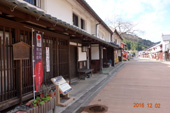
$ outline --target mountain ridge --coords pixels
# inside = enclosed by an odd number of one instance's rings
[[[136,35],[128,34],[121,34],[121,37],[124,39],[123,42],[126,43],[127,47],[125,48],[128,50],[136,50],[140,51],[150,47],[154,45],[159,43],[160,42],[156,42],[156,43],[149,40],[143,39],[140,37]]]

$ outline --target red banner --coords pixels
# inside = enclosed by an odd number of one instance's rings
[[[42,49],[43,45],[42,47],[43,41],[43,37],[42,33],[37,32],[39,31],[34,31],[33,33],[33,37],[34,53],[34,73],[35,77],[34,75],[35,79],[34,77],[35,83],[35,91],[39,91],[41,87],[41,85],[43,81],[43,64],[42,59],[43,61],[42,54]]]

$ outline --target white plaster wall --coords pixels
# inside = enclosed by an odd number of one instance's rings
[[[98,23],[96,19],[91,16],[80,4],[73,0],[43,0],[43,4],[42,7],[45,11],[47,13],[53,15],[51,16],[57,17],[57,18],[62,20],[72,25],[73,25],[73,23],[72,14],[75,13],[79,18],[79,28],[80,26],[80,20],[81,18],[85,20],[85,31],[91,34],[94,34],[95,36],[96,30],[96,23]]]
[[[98,38],[102,39],[103,40],[107,40],[105,38],[105,34],[100,28],[98,31]]]
[[[117,41],[117,43],[120,47],[121,45],[121,39],[115,34],[113,35],[112,36],[112,41],[113,43],[116,39]]]
[[[98,32],[99,30],[98,35],[99,38],[108,42],[110,42],[110,39],[111,33],[105,29],[102,25],[99,25],[98,29],[99,28]]]
[[[96,24],[99,23],[93,16],[91,16],[89,12],[88,12],[78,3],[74,0],[42,0],[43,4],[42,3],[42,8],[44,9],[46,13],[50,14],[55,17],[64,21],[72,25],[73,25],[73,21],[72,14],[75,13],[79,18],[79,28],[80,26],[80,20],[81,18],[85,20],[85,31],[91,34],[96,35]],[[98,28],[100,32],[98,32],[97,36],[99,35],[105,37],[102,39],[110,43],[110,32],[108,32],[100,23],[98,26]]]
[[[162,39],[161,44],[162,42],[162,49],[164,53],[166,50],[166,45],[170,42],[168,41],[163,41]]]
[[[69,3],[64,0],[45,0],[45,4],[44,9],[46,12],[46,13],[50,14],[55,17],[57,17],[57,18],[62,20],[68,23],[72,24],[72,7]]]
[[[111,39],[111,33],[105,30],[105,34],[106,40],[107,42],[111,42],[110,37]]]
[[[98,44],[94,44],[92,45],[91,46],[91,59],[94,60],[99,60],[99,45]]]
[[[78,47],[78,61],[83,61],[87,60],[87,56],[86,52],[82,52],[82,48],[80,47]]]
[[[96,35],[96,22],[92,20],[91,21],[91,34]]]
[[[162,50],[160,46],[160,45],[155,48],[155,52],[158,52]]]
[[[91,29],[91,24],[90,20],[87,20],[86,24],[86,28],[87,30],[86,31],[91,34],[92,30]]]
[[[162,44],[163,46],[162,42],[161,44],[158,44],[150,48],[150,52],[153,53],[155,53],[161,51],[163,49],[159,46]]]

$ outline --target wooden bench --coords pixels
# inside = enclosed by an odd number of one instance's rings
[[[90,73],[92,77],[93,70],[95,69],[80,69],[79,71],[78,69],[79,77],[80,79],[82,75],[83,76],[84,76]]]

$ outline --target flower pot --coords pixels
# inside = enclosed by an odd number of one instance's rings
[[[51,100],[40,106],[37,106],[30,109],[25,112],[28,113],[46,113],[52,110],[54,113],[55,111],[56,103],[56,99],[54,96]]]

